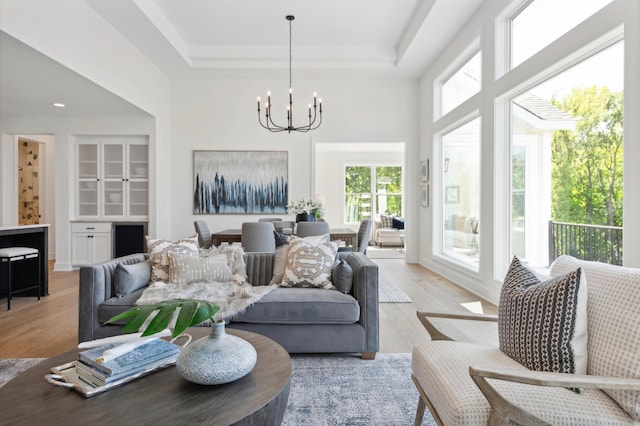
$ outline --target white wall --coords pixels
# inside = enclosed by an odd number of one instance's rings
[[[417,80],[294,80],[294,114],[298,113],[297,106],[302,108],[300,116],[304,113],[314,91],[322,97],[324,115],[321,127],[310,133],[270,133],[257,123],[256,96],[265,97],[266,90],[271,90],[275,122],[282,122],[286,116],[284,105],[287,90],[286,81],[244,80],[177,80],[172,83],[172,167],[173,171],[172,194],[172,229],[174,238],[194,234],[193,220],[204,219],[213,232],[229,228],[239,228],[242,222],[258,220],[256,215],[193,215],[193,175],[192,160],[193,150],[266,150],[287,151],[289,155],[289,198],[315,197],[316,189],[312,187],[312,141],[405,141],[411,162],[405,170],[406,182],[417,182],[418,161],[413,164],[417,147]],[[407,220],[414,214],[410,210],[417,205],[417,188],[407,190]],[[319,170],[320,175],[341,176],[341,170]]]

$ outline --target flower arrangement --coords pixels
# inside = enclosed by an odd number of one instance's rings
[[[323,212],[321,203],[319,201],[308,198],[309,199],[301,199],[296,201],[292,201],[288,203],[287,208],[288,213],[294,215],[305,213],[314,215],[319,218],[322,217]]]

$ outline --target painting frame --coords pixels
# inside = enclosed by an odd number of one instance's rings
[[[420,185],[420,203],[422,207],[429,207],[430,205],[430,190],[429,185],[428,183],[424,183]]]
[[[193,150],[193,193],[193,214],[240,214],[255,215],[286,214],[288,199],[288,151],[197,150]]]
[[[455,204],[459,203],[459,195],[460,187],[458,186],[446,186],[445,189],[445,203],[450,204]]]
[[[427,157],[427,159],[420,161],[420,181],[423,182],[429,182],[430,168],[429,160]]]

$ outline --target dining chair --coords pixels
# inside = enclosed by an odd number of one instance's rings
[[[369,243],[371,233],[372,221],[368,219],[365,219],[361,221],[358,233],[358,252],[365,254]],[[344,247],[339,247],[337,252],[353,252],[353,247],[349,246]]]
[[[198,235],[199,246],[203,248],[209,249],[212,244],[212,238],[211,233],[208,226],[206,222],[201,220],[195,220],[194,225],[195,229]]]
[[[241,237],[241,245],[245,252],[255,252],[276,253],[276,247],[273,222],[245,222],[242,224]]]
[[[330,230],[328,222],[297,222],[296,236],[301,237],[314,236],[319,235],[330,234]]]

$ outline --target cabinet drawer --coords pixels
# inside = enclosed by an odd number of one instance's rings
[[[93,232],[98,233],[111,232],[112,224],[109,222],[81,222],[77,223],[71,223],[71,232]]]

